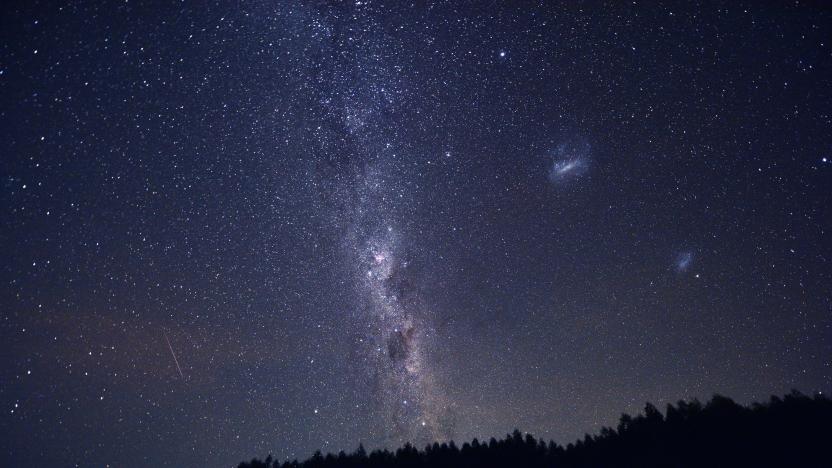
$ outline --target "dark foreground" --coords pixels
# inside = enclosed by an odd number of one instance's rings
[[[492,439],[486,443],[474,440],[459,447],[453,442],[429,445],[421,451],[407,444],[394,452],[377,450],[367,454],[362,446],[354,453],[321,456],[318,452],[309,460],[280,463],[269,458],[239,464],[240,468],[302,467],[544,467],[697,467],[770,466],[811,467],[832,466],[832,400],[820,395],[810,397],[794,392],[782,398],[774,397],[767,403],[742,407],[728,398],[716,396],[704,406],[697,401],[668,405],[665,415],[648,403],[643,414],[635,417],[623,415],[616,429],[604,428],[596,435],[562,446],[551,441],[547,443],[516,431],[501,440]]]

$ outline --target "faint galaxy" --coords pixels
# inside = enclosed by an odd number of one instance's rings
[[[591,149],[589,144],[585,142],[567,142],[559,144],[555,150],[551,153],[548,174],[549,181],[554,185],[562,186],[569,182],[580,178],[588,173],[590,167],[591,153]]]
[[[755,2],[664,4],[542,2],[538,5],[386,2],[11,2],[0,7],[0,206],[2,210],[0,280],[0,409],[0,466],[229,466],[270,452],[281,459],[342,450],[500,436],[516,428],[565,444],[644,407],[720,393],[746,403],[790,390],[832,392],[832,172],[831,89],[832,11],[812,4]]]
[[[675,262],[675,267],[678,272],[684,272],[688,270],[691,266],[693,262],[694,257],[692,252],[686,251],[678,255]]]

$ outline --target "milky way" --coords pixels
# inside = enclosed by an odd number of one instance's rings
[[[409,142],[399,132],[402,109],[408,101],[408,85],[395,61],[396,49],[392,42],[368,16],[354,16],[344,23],[336,15],[319,19],[322,24],[333,23],[326,28],[329,43],[347,47],[341,58],[332,62],[320,72],[320,81],[329,84],[319,100],[335,119],[328,130],[344,136],[347,147],[333,148],[327,146],[331,138],[318,139],[321,149],[341,169],[337,174],[320,173],[324,186],[337,186],[337,190],[324,194],[330,204],[340,207],[332,213],[336,221],[344,223],[342,261],[353,273],[351,281],[357,293],[356,300],[346,306],[358,308],[355,325],[366,333],[361,346],[363,368],[355,369],[360,373],[366,373],[376,388],[375,399],[367,403],[379,410],[388,430],[383,437],[393,444],[428,441],[450,437],[447,421],[448,405],[435,382],[425,349],[431,343],[434,333],[431,316],[419,296],[420,285],[415,284],[409,269],[409,257],[427,253],[413,248],[403,228],[414,206],[418,206],[417,193],[407,187],[407,161]],[[360,46],[350,47],[350,41],[356,41]]]
[[[444,416],[448,408],[435,383],[431,371],[431,363],[426,361],[425,348],[431,344],[434,331],[431,323],[416,292],[415,286],[410,283],[406,254],[392,227],[388,227],[367,241],[361,265],[366,269],[360,284],[368,296],[365,313],[368,327],[371,358],[378,381],[384,414],[389,423],[393,441],[400,443],[408,441],[421,443],[447,437],[450,428],[443,426]]]
[[[420,297],[421,284],[410,268],[410,262],[430,253],[414,247],[401,226],[399,205],[403,197],[396,197],[394,178],[383,167],[390,162],[380,158],[371,158],[371,162],[359,177],[360,182],[356,186],[356,205],[349,211],[354,218],[350,219],[343,237],[344,248],[341,259],[351,273],[350,281],[357,294],[355,300],[347,305],[356,308],[354,325],[362,331],[360,366],[355,371],[370,378],[376,391],[368,406],[378,409],[386,427],[382,437],[391,443],[422,442],[448,437],[447,419],[448,405],[433,378],[432,367],[425,348],[431,345],[434,335],[432,315]]]

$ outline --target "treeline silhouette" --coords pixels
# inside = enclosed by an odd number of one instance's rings
[[[819,394],[811,398],[794,391],[783,398],[773,397],[766,403],[742,407],[729,398],[717,395],[704,405],[695,400],[667,406],[665,415],[648,402],[643,413],[634,417],[624,414],[616,428],[602,428],[598,435],[590,436],[564,446],[522,434],[517,430],[500,440],[466,442],[460,447],[453,442],[430,444],[421,451],[408,444],[394,451],[375,450],[368,454],[361,445],[355,452],[323,455],[319,452],[305,461],[288,461],[281,464],[270,456],[266,459],[240,463],[239,468],[367,468],[470,467],[695,467],[760,466],[809,467],[832,466],[832,400]]]

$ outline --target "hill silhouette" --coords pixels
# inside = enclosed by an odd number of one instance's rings
[[[695,400],[668,405],[664,415],[652,404],[647,404],[643,413],[634,417],[624,414],[616,428],[602,428],[600,433],[563,446],[551,441],[538,440],[517,430],[500,440],[466,442],[460,447],[453,442],[431,444],[420,450],[408,444],[394,451],[376,450],[368,454],[361,445],[355,452],[323,455],[319,452],[305,461],[278,462],[270,458],[241,463],[238,468],[280,468],[435,467],[643,467],[793,466],[810,467],[832,466],[832,400],[819,394],[811,398],[795,391],[783,398],[773,397],[766,404],[755,403],[747,407],[739,405],[729,398],[717,395],[704,405]]]

